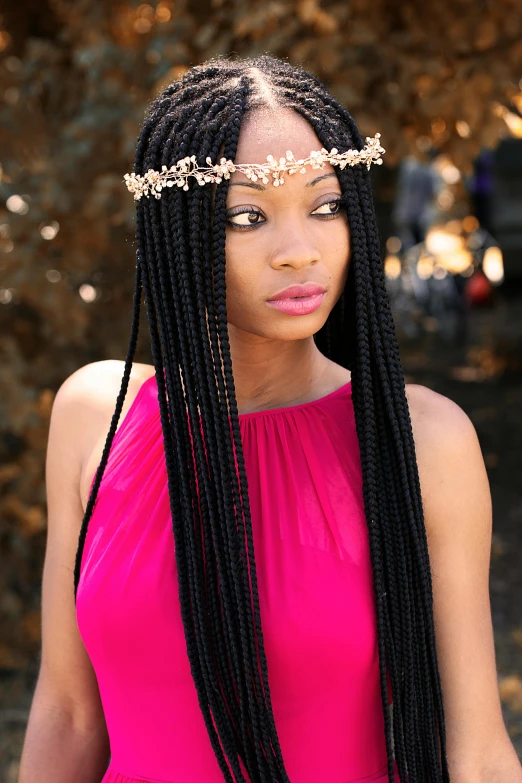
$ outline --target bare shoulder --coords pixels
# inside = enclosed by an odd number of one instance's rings
[[[489,484],[480,444],[473,422],[464,410],[451,399],[419,384],[406,384],[406,390],[425,511],[427,529],[442,525],[444,518],[451,519],[453,514],[444,515],[444,508],[456,508],[464,503],[480,501],[487,507],[490,502]]]
[[[70,409],[73,414],[105,413],[107,406],[114,406],[121,384],[125,363],[121,360],[104,360],[90,363],[79,368],[66,378],[58,390],[55,399],[55,406]],[[132,400],[143,382],[154,373],[154,368],[150,365],[138,363],[134,363],[132,367],[125,404]]]
[[[51,425],[67,451],[72,462],[76,466],[77,486],[83,504],[95,469],[99,461],[114,411],[124,372],[124,360],[104,360],[83,365],[66,378],[57,391],[53,405]],[[142,384],[155,372],[151,365],[134,363],[131,372],[127,392],[118,425],[120,426]]]
[[[425,386],[418,384],[406,384],[406,393],[416,445],[422,446],[426,441],[433,447],[433,439],[441,446],[448,438],[454,443],[456,439],[477,437],[474,426],[466,412],[456,403],[449,398]]]

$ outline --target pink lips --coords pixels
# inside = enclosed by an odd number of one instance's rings
[[[283,312],[293,315],[303,315],[308,314],[316,310],[320,305],[324,299],[325,291],[324,287],[314,283],[308,283],[300,285],[293,285],[277,293],[267,300],[270,305]]]

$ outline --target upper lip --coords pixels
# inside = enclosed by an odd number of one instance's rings
[[[316,295],[324,292],[325,288],[319,284],[311,283],[306,283],[304,284],[297,284],[286,288],[269,297],[268,301],[289,299],[295,297],[303,297]]]

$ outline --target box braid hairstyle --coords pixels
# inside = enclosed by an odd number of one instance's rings
[[[206,727],[225,782],[289,783],[276,730],[270,696],[260,614],[251,517],[227,327],[225,272],[227,179],[217,185],[164,188],[160,199],[145,197],[136,202],[136,273],[131,334],[121,388],[82,524],[75,564],[75,599],[86,532],[126,394],[138,337],[141,296],[145,295],[163,436],[181,608],[188,657]],[[376,601],[380,681],[390,782],[394,779],[393,757],[403,783],[448,783],[444,713],[435,642],[431,573],[415,450],[403,376],[383,270],[369,174],[364,164],[336,171],[351,232],[351,258],[345,290],[314,339],[325,356],[351,370],[353,402],[362,466],[363,490]],[[151,102],[137,143],[134,170],[138,175],[194,154],[201,167],[208,158],[235,157],[242,121],[249,110],[265,105],[291,107],[308,121],[325,148],[364,147],[354,119],[313,75],[280,59],[264,55],[245,59],[218,57],[190,69]],[[388,672],[393,696],[393,711],[388,703]]]

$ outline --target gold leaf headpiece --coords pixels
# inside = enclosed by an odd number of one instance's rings
[[[129,192],[134,193],[134,199],[138,200],[143,196],[151,195],[159,200],[163,188],[176,186],[189,190],[188,177],[195,177],[199,184],[219,183],[224,179],[229,179],[233,171],[242,171],[252,182],[259,180],[266,184],[271,174],[273,186],[278,186],[284,183],[284,173],[292,174],[298,172],[305,173],[307,164],[315,169],[324,167],[325,161],[344,170],[347,165],[351,166],[366,163],[368,170],[372,163],[382,164],[381,156],[385,151],[379,141],[381,134],[377,133],[374,137],[366,137],[366,146],[361,150],[351,148],[340,154],[335,147],[329,152],[324,148],[311,152],[307,158],[296,160],[291,151],[286,151],[286,156],[276,160],[272,155],[268,155],[266,164],[236,164],[231,160],[221,158],[219,163],[213,165],[210,157],[205,158],[208,167],[197,166],[195,155],[185,157],[169,168],[163,164],[161,172],[150,168],[143,176],[132,173],[123,175]]]

